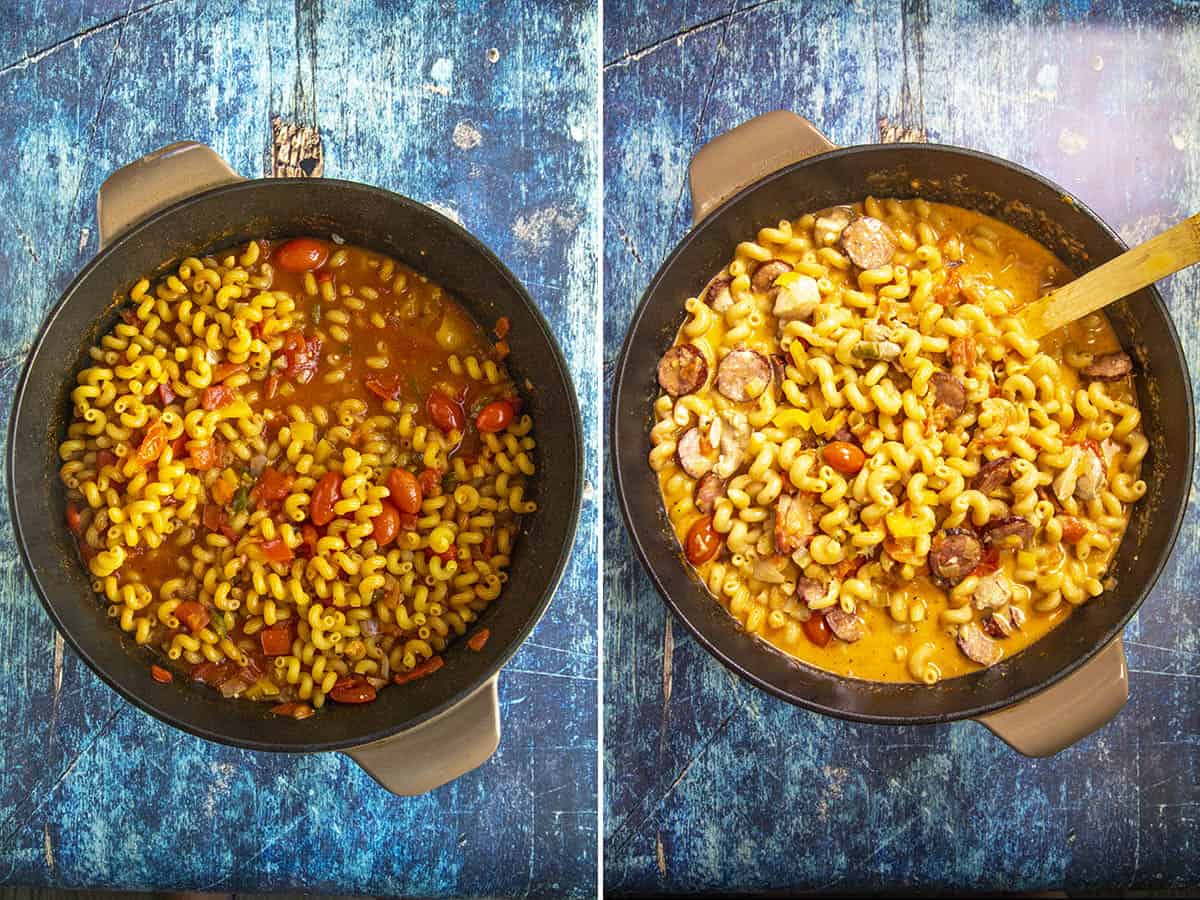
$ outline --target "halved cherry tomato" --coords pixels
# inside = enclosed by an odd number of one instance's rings
[[[285,655],[291,653],[292,643],[291,625],[284,623],[278,623],[259,632],[260,642],[264,655],[270,657]]]
[[[194,634],[199,632],[206,627],[211,620],[210,612],[199,603],[191,600],[181,602],[175,609],[173,614]]]
[[[212,383],[216,384],[222,382],[231,375],[237,372],[243,372],[247,370],[246,364],[242,363],[233,363],[225,362],[217,365],[213,368],[212,375]]]
[[[419,514],[423,499],[423,492],[421,484],[417,477],[407,470],[398,467],[392,469],[388,474],[387,484],[390,494],[389,498],[391,502],[400,512],[410,514]]]
[[[233,674],[232,666],[226,663],[214,663],[209,661],[192,666],[191,673],[192,680],[201,682],[212,687],[217,687]]]
[[[1078,543],[1087,533],[1087,528],[1079,519],[1071,516],[1060,516],[1059,521],[1062,528],[1062,540],[1067,543],[1072,544]]]
[[[824,446],[823,455],[826,462],[837,471],[843,474],[855,474],[861,470],[866,460],[865,453],[856,445],[847,441],[834,441]]]
[[[303,545],[302,554],[310,558],[316,554],[317,544],[320,538],[320,534],[315,526],[310,523],[303,523],[301,530]]]
[[[824,647],[828,645],[832,635],[823,615],[815,613],[802,624],[806,635],[811,642],[819,647]]]
[[[300,331],[289,331],[284,336],[283,352],[288,362],[284,375],[295,378],[298,383],[305,384],[309,382],[317,371],[322,340],[318,337],[306,339]]]
[[[465,416],[461,405],[441,391],[435,389],[430,392],[427,402],[427,411],[430,418],[437,427],[444,432],[448,433],[453,430],[462,431],[465,424]]]
[[[291,272],[305,272],[317,269],[324,265],[329,256],[329,249],[321,242],[308,238],[297,238],[284,243],[274,254],[274,261],[282,268]]]
[[[386,547],[394,541],[399,530],[400,514],[391,504],[382,504],[382,512],[372,520],[373,528],[373,536],[379,547]]]
[[[221,457],[221,448],[216,440],[195,443],[190,449],[190,457],[192,465],[199,470],[206,471],[219,465]]]
[[[685,550],[688,561],[695,565],[701,565],[716,556],[721,544],[721,539],[713,524],[713,517],[705,516],[694,523],[688,533],[685,543]]]
[[[225,522],[227,517],[223,509],[218,504],[205,504],[202,511],[202,523],[206,529],[212,532],[219,532]]]
[[[404,684],[431,674],[439,670],[444,664],[442,657],[435,655],[406,672],[397,674],[393,676],[393,681],[397,684]]]
[[[173,676],[171,672],[157,665],[152,665],[150,669],[152,677],[156,682],[165,684],[173,681]]]
[[[511,352],[509,344],[505,341],[497,341],[493,346],[495,354],[496,354],[500,361],[507,359]]]
[[[280,538],[264,541],[260,543],[260,550],[263,556],[267,561],[275,563],[285,563],[291,561],[294,557],[292,549]]]
[[[158,390],[161,401],[164,406],[168,405],[176,399],[176,395],[168,381],[158,384]]]
[[[362,675],[353,675],[340,678],[329,693],[329,698],[339,703],[356,704],[374,701],[377,695],[374,687]]]
[[[165,425],[161,421],[156,421],[149,426],[143,439],[135,453],[135,461],[140,465],[146,465],[155,461],[161,456],[167,445],[167,434]]]
[[[400,380],[398,376],[369,375],[364,380],[364,384],[374,394],[384,400],[394,400],[400,395]]]
[[[508,317],[502,317],[497,320],[494,328],[494,332],[497,338],[503,340],[509,333],[511,325]]]
[[[333,505],[340,499],[341,477],[339,473],[331,471],[326,474],[317,485],[313,492],[310,507],[310,518],[313,524],[319,526],[326,525],[335,517]]]
[[[203,389],[201,401],[204,409],[210,411],[222,408],[233,402],[235,395],[230,388],[222,384],[216,384]]]
[[[279,715],[289,716],[297,720],[302,720],[310,717],[315,714],[315,711],[309,704],[300,702],[289,702],[276,705],[270,708],[270,712]]]
[[[295,475],[282,473],[269,465],[262,473],[250,494],[259,502],[275,503],[284,500],[291,493]]]
[[[209,492],[215,502],[223,506],[229,503],[233,498],[236,492],[235,485],[223,478],[218,478],[213,484]]]
[[[482,628],[475,632],[467,641],[468,646],[475,652],[481,651],[490,637],[490,628]]]
[[[504,399],[489,404],[482,409],[477,416],[475,423],[477,428],[480,432],[495,433],[502,431],[510,424],[514,416],[514,410],[512,404]]]
[[[423,497],[438,496],[441,492],[441,477],[439,472],[433,469],[426,468],[418,477],[418,483]]]
[[[987,549],[981,561],[971,573],[973,575],[977,577],[983,577],[991,574],[995,572],[1000,568],[999,549],[993,546]]]
[[[77,535],[81,533],[82,529],[81,518],[81,513],[77,504],[72,502],[67,504],[66,511],[66,520],[69,530]]]

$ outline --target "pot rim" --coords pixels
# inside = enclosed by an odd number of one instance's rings
[[[1051,676],[998,700],[944,713],[910,716],[862,713],[834,707],[791,692],[757,674],[717,646],[698,623],[692,621],[668,590],[664,579],[650,563],[640,525],[634,523],[627,495],[628,489],[617,446],[618,421],[627,378],[633,336],[650,305],[650,301],[678,258],[726,211],[740,204],[752,193],[799,170],[831,160],[872,152],[910,150],[944,153],[997,165],[1052,190],[1090,219],[1122,250],[1129,249],[1122,239],[1091,207],[1051,180],[1019,164],[997,156],[969,148],[928,142],[874,143],[838,147],[789,164],[742,187],[689,228],[652,277],[628,323],[615,367],[613,397],[608,414],[608,433],[614,436],[609,449],[617,498],[628,535],[641,564],[664,603],[704,649],[728,669],[760,689],[791,704],[842,720],[885,725],[935,724],[971,719],[1012,706],[1071,676],[1120,635],[1154,588],[1170,558],[1186,515],[1187,503],[1180,504],[1155,568],[1119,621],[1085,652],[1069,660]],[[1143,288],[1165,321],[1176,360],[1186,380],[1186,410],[1188,421],[1196,421],[1188,365],[1175,323],[1155,283]],[[829,672],[787,654],[762,639],[752,636],[760,652],[777,654],[798,667],[812,669],[854,686],[891,685]],[[1187,478],[1180,491],[1183,497],[1189,496],[1195,461],[1195,429],[1187,431]],[[737,620],[728,615],[729,629],[745,634]],[[686,564],[680,557],[680,565],[687,574]]]
[[[326,178],[253,178],[216,186],[171,203],[120,233],[86,262],[45,315],[24,361],[15,389],[7,431],[8,442],[5,460],[10,517],[21,562],[44,609],[60,635],[104,683],[131,704],[174,728],[216,743],[264,752],[303,753],[346,750],[402,734],[460,705],[500,672],[540,622],[561,584],[573,551],[582,507],[585,467],[582,420],[571,374],[554,333],[527,289],[493,251],[465,228],[436,209],[385,188],[347,180]],[[161,220],[181,214],[193,205],[220,195],[259,190],[280,190],[296,184],[310,186],[323,185],[369,194],[384,195],[389,201],[406,206],[447,228],[502,274],[527,308],[541,331],[552,360],[565,384],[575,449],[568,530],[552,567],[545,591],[533,607],[524,625],[488,667],[450,698],[420,714],[360,737],[313,741],[299,746],[284,746],[272,741],[234,738],[186,720],[166,710],[122,681],[133,667],[117,676],[103,668],[64,625],[53,602],[47,595],[30,558],[18,510],[15,473],[18,463],[14,440],[33,363],[64,308],[98,266],[121,247],[152,230]],[[57,602],[73,602],[73,595]]]

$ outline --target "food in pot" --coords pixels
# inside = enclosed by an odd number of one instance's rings
[[[1134,390],[1135,369],[1103,314],[1094,314],[1038,341],[1025,333],[1017,311],[1071,277],[1067,269],[1037,242],[1004,224],[969,210],[918,200],[868,200],[765,227],[687,301],[688,316],[666,360],[704,360],[705,378],[670,378],[670,387],[695,386],[689,394],[670,391],[657,398],[650,456],[672,523],[705,585],[746,630],[805,661],[840,674],[872,680],[934,682],[991,666],[1037,641],[1079,605],[1104,593],[1108,568],[1136,503],[1147,489],[1139,474],[1147,450]]]
[[[405,683],[438,670],[447,644],[465,634],[502,589],[521,515],[537,509],[524,490],[535,469],[531,418],[505,368],[507,319],[489,337],[443,289],[397,261],[365,249],[305,237],[275,242],[259,241],[200,259],[188,258],[155,285],[144,278],[133,287],[119,321],[90,351],[91,363],[78,374],[60,473],[67,490],[67,521],[112,620],[137,643],[162,651],[151,677],[168,682],[174,674],[210,685],[224,695],[268,702],[281,714],[305,719],[328,700],[349,705],[370,702],[390,683]],[[476,631],[471,646],[478,650],[488,635]]]

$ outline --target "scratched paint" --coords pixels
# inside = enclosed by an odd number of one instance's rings
[[[1125,636],[1132,682],[1129,705],[1111,725],[1050,761],[1024,760],[975,724],[888,729],[823,718],[775,700],[729,674],[669,618],[629,547],[612,494],[605,497],[605,881],[612,893],[785,889],[982,888],[1000,891],[1113,887],[1180,888],[1200,882],[1200,601],[1194,587],[1200,568],[1200,511],[1194,498],[1173,560]],[[702,143],[757,113],[787,107],[811,118],[838,144],[920,138],[978,148],[1027,164],[1073,190],[1133,242],[1200,210],[1200,107],[1195,72],[1200,70],[1200,7],[1181,1],[1141,12],[1134,4],[961,1],[868,3],[638,0],[609,6],[605,16],[605,388],[632,310],[652,275],[689,226],[686,164]],[[1194,270],[1169,279],[1163,288],[1191,359],[1200,359],[1200,273]]]
[[[530,289],[558,336],[583,399],[585,434],[597,434],[596,286],[599,162],[596,9],[586,2],[323,3],[286,5],[258,0],[89,0],[85,3],[33,5],[2,0],[0,17],[23,26],[0,33],[0,102],[24,113],[0,120],[0,147],[7,165],[0,187],[0,260],[8,287],[0,320],[0,392],[10,396],[28,345],[45,311],[96,249],[94,197],[105,174],[149,150],[186,137],[209,143],[243,175],[262,175],[270,165],[271,119],[275,117],[320,131],[326,176],[378,184],[448,211],[492,248]],[[0,531],[0,695],[7,726],[0,742],[0,883],[100,888],[434,895],[591,895],[596,875],[596,446],[587,448],[588,492],[571,565],[549,613],[499,678],[504,735],[497,755],[481,769],[422,798],[394,799],[340,755],[282,756],[237,750],[196,740],[147,717],[112,693],[56,637],[22,570],[7,526]],[[553,209],[547,239],[532,245],[515,229]]]

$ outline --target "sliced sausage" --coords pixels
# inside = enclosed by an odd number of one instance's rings
[[[990,495],[993,491],[1004,485],[1010,484],[1013,479],[1012,465],[1014,458],[1010,456],[1004,456],[984,463],[972,480],[972,488],[986,495]]]
[[[929,383],[933,392],[935,409],[942,414],[945,421],[951,421],[961,415],[966,406],[967,398],[965,386],[953,375],[943,372],[935,372],[931,378]]]
[[[983,610],[999,609],[1009,603],[1012,597],[1012,588],[1004,571],[997,571],[980,579],[973,594],[973,602],[976,609]]]
[[[943,586],[951,587],[959,583],[978,566],[983,557],[983,548],[979,539],[972,532],[957,528],[949,530],[934,540],[929,556],[930,570]]]
[[[669,348],[660,360],[658,367],[658,381],[663,390],[673,397],[692,393],[704,386],[708,376],[708,364],[702,352],[692,344],[681,344]]]
[[[851,643],[858,641],[865,635],[865,624],[856,614],[847,613],[839,607],[835,606],[827,611],[825,615],[826,623],[835,636],[844,642]]]
[[[792,265],[782,260],[773,259],[762,263],[757,267],[751,279],[751,285],[755,290],[764,292],[770,290],[774,285],[774,281],[779,275],[792,271]]]
[[[695,490],[695,504],[698,510],[706,514],[712,512],[718,499],[725,494],[726,480],[711,472],[702,477],[697,484]]]
[[[1018,516],[1009,516],[989,521],[982,529],[984,541],[990,546],[1007,547],[1017,545],[1023,548],[1028,546],[1034,535],[1034,526],[1025,518]]]
[[[982,630],[989,636],[998,639],[1006,638],[1012,635],[1015,631],[1020,630],[1025,621],[1025,614],[1019,607],[1013,606],[1003,612],[997,611],[985,617],[981,623]]]
[[[772,372],[770,364],[763,355],[753,350],[740,349],[731,351],[719,362],[716,379],[716,387],[723,396],[735,402],[744,402],[757,399],[770,384]]]
[[[828,209],[817,216],[814,223],[814,234],[819,245],[832,245],[840,239],[843,231],[850,222],[853,216],[853,209],[848,206],[839,206]]]
[[[718,275],[709,283],[703,296],[703,300],[715,311],[722,313],[733,303],[730,287],[733,279],[727,275]]]
[[[1115,352],[1095,357],[1091,363],[1082,369],[1082,374],[1091,380],[1108,381],[1114,381],[1125,377],[1130,374],[1133,368],[1133,364],[1129,355],[1123,352]]]
[[[842,246],[850,260],[861,269],[874,269],[890,264],[898,247],[894,232],[883,221],[865,215],[850,223],[842,232]]]
[[[996,642],[986,635],[977,623],[971,621],[960,626],[958,631],[957,642],[960,649],[968,658],[984,666],[991,666],[1000,660],[1003,655],[1002,649]]]
[[[697,427],[693,427],[682,436],[677,445],[677,454],[681,468],[692,478],[699,479],[708,473],[716,463],[717,455],[715,450],[709,443],[706,435]]]
[[[796,586],[796,598],[811,608],[812,604],[818,601],[825,596],[826,591],[824,586],[820,582],[802,575],[797,581]]]
[[[789,556],[808,544],[815,531],[813,524],[811,500],[806,496],[793,496],[782,493],[776,503],[775,526],[775,550]]]
[[[789,363],[788,357],[781,353],[775,353],[770,356],[769,360],[776,386],[781,386],[786,377],[786,368]]]

